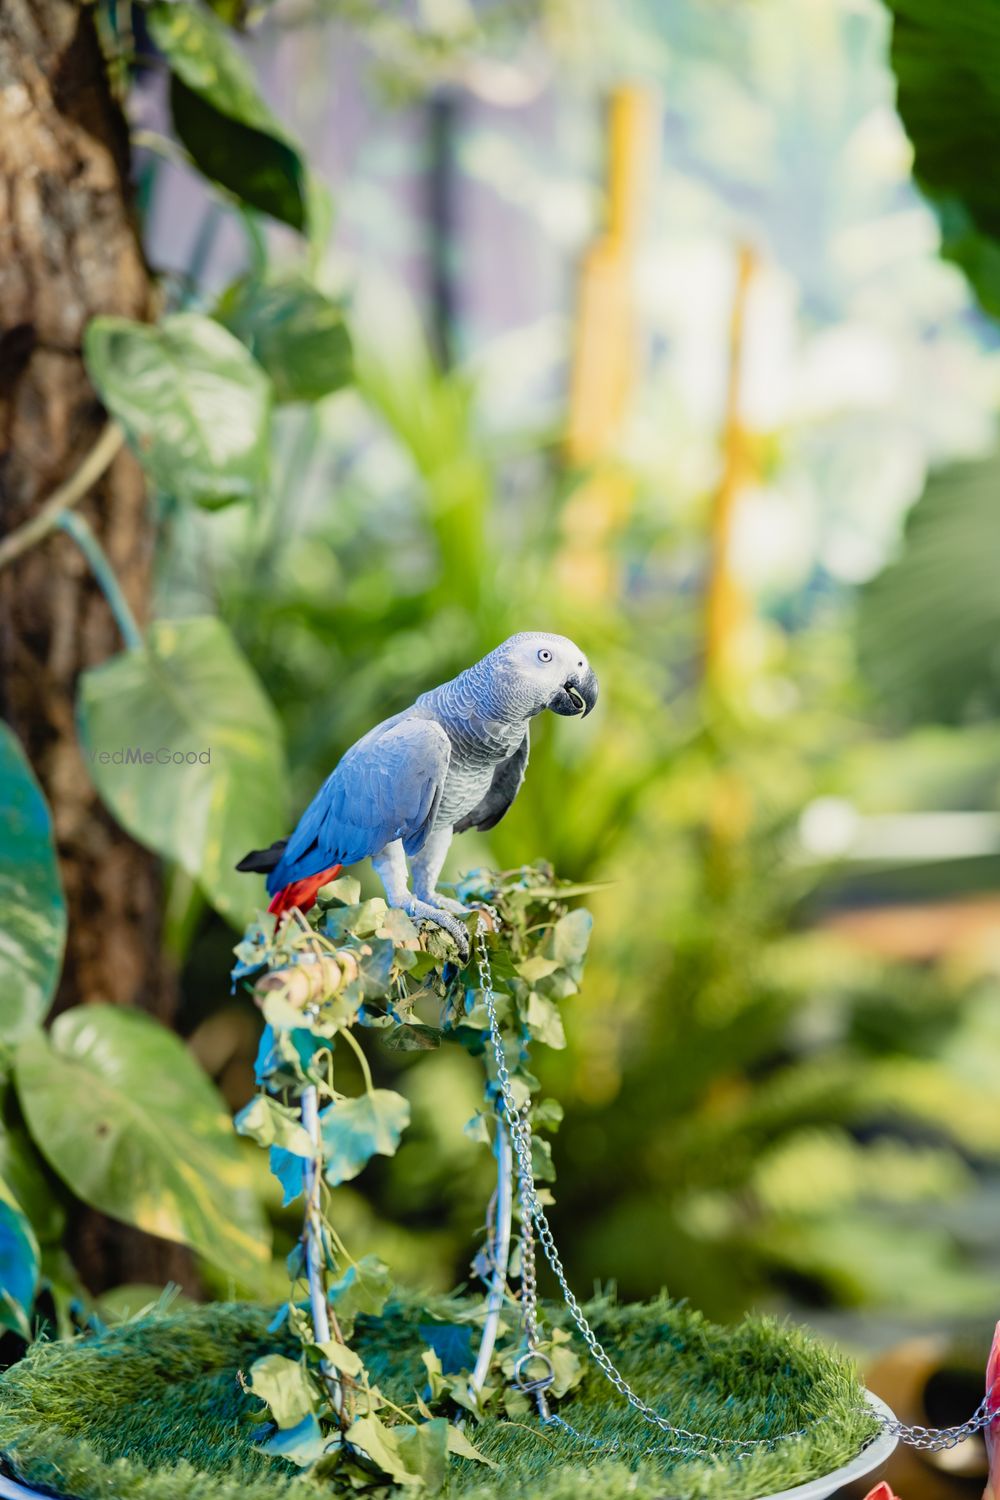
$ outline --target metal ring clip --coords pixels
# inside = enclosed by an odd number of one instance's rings
[[[523,1392],[531,1394],[546,1390],[555,1381],[554,1367],[550,1358],[540,1351],[526,1350],[515,1362],[512,1375],[513,1381]],[[532,1361],[539,1361],[545,1365],[547,1373],[535,1378],[526,1378],[523,1372],[526,1364]]]

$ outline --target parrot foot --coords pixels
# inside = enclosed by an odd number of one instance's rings
[[[462,923],[449,912],[430,902],[413,897],[407,902],[404,908],[408,916],[419,922],[430,922],[440,927],[450,935],[458,948],[460,957],[463,963],[467,960],[470,954],[470,942],[468,932]]]

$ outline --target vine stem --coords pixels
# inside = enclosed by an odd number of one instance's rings
[[[340,1034],[344,1036],[354,1051],[359,1061],[363,1074],[366,1091],[370,1096],[374,1091],[373,1081],[369,1065],[362,1048],[351,1032],[350,1027],[344,1027]]]
[[[323,1271],[325,1257],[320,1228],[321,1154],[317,1088],[309,1085],[301,1094],[301,1120],[312,1144],[312,1153],[306,1162],[305,1175],[306,1201],[305,1244],[306,1269],[315,1342],[321,1344],[330,1342],[331,1333]],[[343,1420],[344,1412],[343,1388],[335,1369],[325,1358],[321,1363],[321,1369],[338,1419]]]
[[[63,510],[56,519],[56,525],[70,535],[82,551],[107,602],[127,648],[131,650],[142,650],[143,636],[108,557],[93,530],[83,517],[71,510]]]
[[[59,525],[61,517],[81,500],[106,471],[124,443],[124,433],[116,422],[108,422],[93,447],[70,478],[50,495],[33,517],[0,541],[0,569],[27,551]]]

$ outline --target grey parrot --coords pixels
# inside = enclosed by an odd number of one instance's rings
[[[454,832],[495,827],[520,790],[528,761],[530,720],[547,708],[560,715],[586,717],[597,703],[598,681],[584,654],[571,640],[556,634],[523,632],[514,635],[455,678],[421,695],[412,706],[375,726],[345,753],[287,839],[247,855],[236,868],[266,874],[271,911],[279,917],[296,907],[304,911],[313,905],[318,889],[345,867],[370,856],[384,887],[387,901],[416,920],[434,922],[452,935],[464,959],[468,952],[468,934],[457,918],[468,909],[436,891],[437,883]]]

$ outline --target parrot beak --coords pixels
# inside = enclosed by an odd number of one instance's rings
[[[598,696],[598,680],[591,667],[582,678],[571,675],[546,706],[551,710],[562,716],[586,717],[595,706]]]

